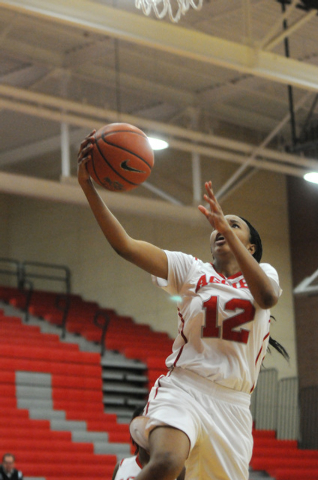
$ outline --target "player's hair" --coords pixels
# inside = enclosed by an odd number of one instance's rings
[[[262,257],[263,248],[262,247],[262,242],[259,234],[255,228],[251,224],[249,221],[242,217],[239,217],[246,223],[249,229],[250,233],[250,242],[256,246],[253,256],[259,264]],[[269,336],[269,345],[277,351],[288,361],[289,359],[289,355],[285,348],[277,341],[271,336]],[[275,320],[273,316],[270,317]],[[270,348],[267,349],[270,351]]]
[[[284,347],[278,342],[270,336],[269,337],[269,345],[279,352],[285,359],[285,360],[289,361],[290,358],[288,353]],[[276,321],[275,317],[271,315],[271,317],[270,318]],[[270,347],[268,347],[268,351],[270,352]]]
[[[145,406],[140,406],[142,407],[138,407],[134,410],[130,423],[134,420],[133,419],[139,416],[141,416],[144,410]],[[130,434],[130,436],[131,442],[135,449],[134,455],[137,455],[139,451],[140,447],[134,440]]]
[[[263,248],[262,246],[262,242],[260,236],[258,232],[249,221],[242,217],[238,217],[240,218],[246,223],[249,229],[250,233],[250,242],[255,245],[255,251],[253,255],[253,256],[258,263],[259,263],[262,257]]]

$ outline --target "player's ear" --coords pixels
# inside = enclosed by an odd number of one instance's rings
[[[251,254],[253,256],[256,250],[256,245],[254,244],[249,244],[247,247],[248,250]]]

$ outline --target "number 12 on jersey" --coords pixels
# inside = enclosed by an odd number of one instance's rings
[[[245,324],[254,320],[255,312],[255,308],[252,303],[248,300],[234,298],[228,301],[225,305],[225,310],[232,311],[239,309],[242,311],[241,312],[233,315],[223,321],[222,325],[218,325],[218,296],[213,296],[207,301],[203,305],[205,312],[205,324],[202,328],[202,338],[218,338],[222,339],[246,344],[249,337],[249,331],[240,327],[239,331],[238,328]]]

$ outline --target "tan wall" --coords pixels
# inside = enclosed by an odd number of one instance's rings
[[[9,247],[9,237],[10,239],[9,230],[9,215],[10,209],[9,207],[10,201],[8,202],[9,198],[5,195],[0,195],[0,258],[7,258],[10,256]],[[15,286],[15,278],[8,275],[0,273],[0,282],[8,284],[12,281]],[[0,269],[5,270],[9,268],[9,264],[0,262]]]
[[[176,308],[168,296],[152,285],[149,275],[124,261],[113,252],[104,239],[89,209],[85,207],[64,205],[19,197],[5,197],[8,210],[10,214],[9,227],[4,235],[8,235],[7,240],[7,254],[20,260],[34,260],[68,265],[72,272],[72,280],[73,292],[82,294],[85,299],[98,301],[100,305],[115,308],[118,313],[132,316],[138,323],[150,323],[154,329],[168,331],[172,337],[176,332]],[[296,375],[296,360],[291,281],[285,177],[265,172],[259,172],[242,187],[234,192],[223,204],[224,213],[236,213],[249,219],[259,231],[263,240],[265,253],[263,261],[269,262],[278,270],[284,292],[278,306],[272,311],[277,320],[272,329],[273,336],[285,346],[291,355],[290,366],[275,353],[267,356],[266,367],[277,367],[282,377]],[[210,261],[209,246],[210,227],[202,216],[202,228],[193,228],[189,225],[159,221],[155,218],[129,217],[121,215],[119,219],[131,235],[154,243],[162,248],[185,251],[206,261]]]

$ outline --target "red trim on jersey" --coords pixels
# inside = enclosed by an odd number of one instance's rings
[[[257,356],[255,361],[255,365],[256,365],[261,353],[263,346],[264,345],[262,345]]]
[[[227,280],[228,279],[234,279],[240,276],[242,276],[242,272],[239,272],[235,274],[228,277],[226,277],[221,273],[217,271],[213,263],[211,263],[212,266],[218,275],[220,275],[222,278]]]
[[[184,334],[183,330],[184,330],[185,323],[182,313],[181,314],[179,307],[178,309],[178,315],[182,323],[182,328],[180,334],[182,337],[185,343],[188,343],[188,340]]]
[[[123,458],[120,463],[120,465],[121,467],[124,461],[124,458]]]
[[[262,345],[257,356],[255,361],[255,365],[256,365],[262,351],[263,347],[263,342],[269,337],[270,333],[268,332],[264,337],[262,343]],[[264,356],[263,360],[265,358]]]
[[[180,311],[179,307],[178,310],[178,315],[182,323],[182,326],[180,334],[182,337],[186,345],[188,342],[188,340],[184,334],[183,330],[185,325],[185,322],[181,312]],[[173,365],[173,368],[176,367],[178,361],[182,353],[183,349],[185,345],[183,345],[180,349],[176,358]]]
[[[138,454],[136,458],[136,462],[140,469],[144,468],[143,467],[140,461],[139,454]]]
[[[239,272],[235,274],[228,277],[226,278],[230,279],[234,279],[239,277],[243,275],[242,272]]]
[[[182,353],[184,346],[184,344],[180,349],[178,354],[173,365],[173,367],[176,367],[176,365]]]
[[[153,399],[155,399],[158,393],[159,388],[161,387],[160,383],[160,379],[165,376],[163,375],[162,375],[158,378],[157,383],[158,381],[158,385],[156,389],[156,392]]]
[[[250,391],[250,395],[252,393],[255,387],[254,383]]]
[[[164,377],[164,375],[161,375],[157,380],[158,384],[156,390],[153,400],[155,399],[158,393],[159,388],[161,387],[160,383],[160,379]],[[149,409],[150,401],[151,401],[150,399],[147,403],[145,411],[145,415],[147,415]]]

